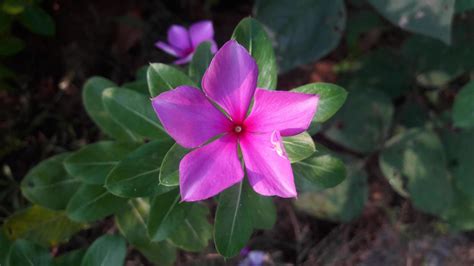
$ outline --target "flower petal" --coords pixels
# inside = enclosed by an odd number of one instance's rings
[[[251,112],[245,122],[246,129],[250,132],[271,132],[274,130],[278,130],[282,136],[290,136],[298,134],[306,130],[309,126],[316,112],[319,100],[319,96],[310,94],[282,91],[271,91],[258,88],[255,93],[254,104]]]
[[[183,27],[178,25],[172,25],[168,30],[168,43],[172,46],[181,50],[181,54],[188,50],[192,49],[192,47],[190,39],[189,34],[186,28]]]
[[[183,58],[181,58],[173,62],[174,64],[178,65],[185,64],[191,61],[193,57],[194,53],[195,52],[191,53],[190,54]]]
[[[221,106],[224,110],[228,112],[231,117],[235,122],[239,123],[243,121],[245,117],[252,97],[255,91],[258,74],[258,69],[257,65],[245,48],[240,45],[235,41],[231,40],[226,43],[216,54],[205,73],[202,80],[202,86],[204,91],[210,98]]]
[[[233,135],[225,135],[209,144],[192,151],[181,160],[179,168],[180,188],[181,197],[183,201],[197,201],[206,199],[215,195],[229,187],[241,181],[244,175],[241,163],[238,158],[237,145],[237,138]]]
[[[214,35],[214,31],[212,22],[208,20],[204,20],[206,21],[202,21],[192,24],[189,29],[189,33],[193,47],[196,48],[201,43],[205,41],[209,41],[213,40]]]
[[[285,198],[296,197],[297,194],[294,182],[293,172],[278,130],[270,133],[258,134],[247,133],[240,138],[240,145],[242,152],[248,177],[251,185],[256,192],[265,196],[272,196],[274,195]]]
[[[231,126],[231,122],[216,108],[211,104],[201,91],[195,88],[187,86],[180,86],[175,89],[163,93],[152,99],[153,107],[165,129],[176,142],[182,146],[188,148],[193,148],[201,145],[213,137],[223,133]]]
[[[179,57],[181,52],[168,44],[160,41],[159,41],[155,43],[155,46],[160,49],[169,54],[176,57]]]

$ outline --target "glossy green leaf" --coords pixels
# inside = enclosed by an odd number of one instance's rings
[[[27,265],[42,266],[48,266],[52,265],[52,259],[50,254],[48,250],[44,248],[26,240],[21,239],[14,242],[10,250],[6,265],[13,266]]]
[[[142,94],[148,96],[148,84],[146,79],[144,80],[137,80],[125,83],[121,85],[121,87],[133,90]]]
[[[169,239],[173,245],[181,249],[188,251],[196,252],[201,251],[207,247],[209,241],[212,237],[212,225],[208,221],[209,210],[207,207],[200,204],[192,204],[188,209],[185,217],[180,223],[179,227],[169,237]]]
[[[453,117],[454,125],[461,128],[474,128],[474,81],[471,81],[461,89],[461,90],[457,95],[454,104],[452,113]]]
[[[302,161],[297,162],[292,165],[295,181],[298,191],[304,192],[305,191],[320,191],[329,188],[334,187],[344,181],[346,177],[346,170],[343,162],[332,154],[330,154],[328,150],[321,146],[318,146],[317,151],[310,157]]]
[[[91,185],[85,184],[80,186],[78,190],[71,199],[66,210],[68,216],[73,220],[83,222],[88,222],[98,220],[116,212],[123,208],[127,200],[127,199],[118,197],[111,194],[104,188],[99,185]]]
[[[106,109],[111,115],[115,121],[138,135],[152,139],[161,139],[165,136],[167,136],[154,111],[150,99],[146,96],[138,92],[124,88],[108,88],[103,92],[102,96]]]
[[[165,241],[159,242],[152,242],[149,238],[147,232],[147,227],[146,223],[148,219],[148,215],[150,210],[150,205],[145,199],[137,198],[129,201],[124,209],[115,215],[115,221],[120,232],[124,235],[128,242],[140,251],[147,259],[156,264],[161,265],[172,265],[176,258],[176,249],[166,242]]]
[[[22,50],[24,49],[24,42],[20,39],[16,37],[11,36],[9,37],[1,37],[0,40],[0,56],[11,56],[16,54]]]
[[[265,31],[262,25],[256,20],[252,18],[245,18],[239,22],[239,23],[234,30],[232,38],[244,46],[255,60],[258,66],[259,73],[257,86],[260,88],[275,89],[277,84],[277,77],[278,73],[275,55],[270,38]]]
[[[179,185],[179,164],[181,159],[190,151],[175,143],[170,149],[165,156],[162,162],[160,169],[159,179],[161,184],[165,186],[175,186]]]
[[[347,91],[341,87],[333,84],[325,83],[312,83],[294,89],[291,91],[310,94],[314,94],[319,95],[319,99],[317,111],[313,119],[312,124],[325,122],[335,114],[343,105],[346,100],[347,96]]]
[[[395,190],[399,191],[403,188],[405,188],[415,207],[421,210],[432,214],[439,215],[451,205],[453,194],[446,166],[445,152],[442,144],[437,135],[430,131],[421,129],[412,129],[394,137],[388,142],[386,147],[381,154],[379,161],[381,170],[388,179],[390,183],[395,184]],[[398,176],[405,177],[407,181],[407,184],[400,185],[400,181],[396,181]]]
[[[381,92],[373,90],[357,90],[350,94],[348,100],[340,112],[336,115],[332,121],[331,126],[325,133],[328,138],[348,148],[361,153],[368,153],[380,147],[384,142],[392,121],[394,109],[391,101],[386,95]]]
[[[348,222],[358,217],[362,212],[368,197],[368,193],[367,176],[360,166],[351,165],[348,169],[348,177],[342,183],[335,187],[316,192],[308,192],[300,194],[295,202],[295,206],[299,209],[318,218],[338,222]]]
[[[54,266],[69,266],[80,265],[84,255],[86,251],[85,249],[75,249],[77,250],[70,251],[62,255],[55,258],[54,259]]]
[[[311,137],[306,131],[297,135],[289,137],[284,137],[283,140],[286,152],[291,163],[297,162],[305,159],[312,155],[316,150],[314,142]]]
[[[103,141],[87,145],[64,160],[64,164],[67,171],[73,177],[81,179],[84,182],[90,184],[104,184],[106,178],[113,168],[117,166],[122,159],[123,159],[137,147],[137,144],[127,143],[122,143],[110,141]]]
[[[55,33],[55,24],[53,19],[47,12],[36,5],[30,5],[25,8],[25,10],[20,14],[19,18],[20,22],[28,29],[32,32],[38,34],[48,36],[53,36]]]
[[[180,202],[180,197],[178,189],[176,189],[169,192],[155,196],[152,200],[148,223],[148,234],[153,241],[162,241],[166,239],[174,233],[180,224],[186,218],[186,211],[189,206],[189,203]]]
[[[149,66],[147,74],[148,87],[149,91],[151,97],[154,97],[161,93],[175,88],[181,85],[188,85],[196,88],[196,84],[185,74],[176,68],[165,64],[158,63],[154,63]]]
[[[71,177],[65,170],[63,162],[71,153],[64,153],[52,157],[42,162],[29,171],[21,183],[22,194],[30,201],[34,203],[51,209],[58,210],[65,209],[70,199],[81,182],[79,178]]]
[[[408,0],[369,0],[369,2],[387,19],[393,24],[405,30],[439,39],[448,44],[451,42],[451,25],[454,12],[454,8],[455,0],[432,0],[428,1]]]
[[[4,227],[7,234],[10,239],[27,239],[43,246],[55,246],[66,241],[77,232],[85,228],[84,224],[77,223],[70,220],[63,211],[54,211],[35,205],[19,212],[18,212],[9,217],[5,220]]]
[[[317,60],[328,54],[338,45],[345,27],[346,19],[346,12],[343,0],[326,1],[324,0],[301,0],[297,1],[287,0],[258,0],[255,5],[256,18],[266,26],[270,32],[270,34],[276,43],[276,52],[280,69],[283,73],[299,65],[309,63]]]
[[[123,159],[109,174],[106,181],[106,188],[113,194],[123,197],[140,197],[152,195],[156,192],[159,186],[159,173],[161,163],[166,153],[172,145],[173,143],[167,139],[161,140],[152,141],[143,145]]]
[[[106,110],[102,98],[102,94],[104,90],[110,87],[116,87],[116,84],[109,80],[101,77],[91,77],[86,82],[83,87],[82,97],[86,111],[99,128],[108,135],[118,140],[125,141],[136,141],[140,138],[134,134],[128,129],[113,120],[110,114]]]
[[[104,265],[124,265],[125,261],[126,251],[126,242],[122,237],[114,235],[105,235],[95,240],[93,244],[89,247],[84,256],[82,261],[81,266]]]
[[[241,249],[245,247],[252,233],[254,228],[263,229],[270,229],[273,225],[276,219],[276,212],[273,203],[269,197],[263,197],[255,193],[247,182],[243,181],[222,192],[219,197],[214,226],[214,236],[215,246],[220,255],[227,257],[232,257],[238,254]]]
[[[200,88],[202,78],[210,63],[213,57],[211,50],[211,42],[202,42],[196,49],[192,59],[189,65],[189,76]]]

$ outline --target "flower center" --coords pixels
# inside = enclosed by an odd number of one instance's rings
[[[242,127],[240,126],[235,126],[234,131],[235,133],[239,133],[242,132]]]

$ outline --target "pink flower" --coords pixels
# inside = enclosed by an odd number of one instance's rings
[[[179,168],[180,193],[183,201],[199,201],[213,196],[227,188],[243,180],[244,174],[243,167],[239,158],[239,146],[241,151],[245,167],[250,184],[257,193],[267,196],[293,197],[297,196],[291,165],[284,148],[281,137],[299,134],[308,128],[317,108],[319,96],[301,93],[281,91],[273,91],[257,88],[258,70],[256,63],[244,47],[231,39],[218,51],[204,75],[202,82],[203,91],[189,86],[180,86],[170,91],[165,92],[152,99],[153,107],[164,127],[170,135],[180,145],[187,148],[194,149],[181,160]],[[251,112],[246,116],[253,97],[254,102]],[[220,106],[226,113],[221,112],[215,105]]]
[[[203,42],[207,41],[211,43],[211,52],[214,54],[217,50],[217,46],[214,40],[214,31],[212,21],[201,21],[191,25],[189,30],[179,25],[172,25],[168,30],[167,37],[168,43],[159,41],[155,43],[156,47],[161,49],[167,53],[176,57],[180,58],[173,63],[177,64],[182,64],[187,63],[191,60],[196,48]]]

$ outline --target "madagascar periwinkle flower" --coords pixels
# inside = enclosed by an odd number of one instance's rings
[[[155,46],[161,49],[167,53],[179,59],[174,62],[176,64],[184,64],[190,61],[196,49],[201,43],[206,41],[211,43],[211,52],[214,54],[217,50],[217,46],[214,40],[214,31],[212,21],[201,21],[191,25],[188,30],[184,26],[173,25],[168,29],[167,36],[168,43],[159,41],[155,43]]]
[[[213,196],[244,179],[244,167],[251,186],[257,193],[267,196],[293,197],[297,196],[291,165],[282,142],[282,136],[291,136],[301,133],[308,128],[317,108],[319,96],[301,93],[281,91],[273,91],[257,88],[258,70],[257,64],[244,47],[232,40],[226,43],[216,54],[202,78],[202,90],[188,86],[181,86],[163,93],[152,99],[153,107],[165,129],[178,144],[186,148],[193,149],[180,161],[179,172],[180,193],[183,201],[199,201]],[[239,155],[240,151],[244,162],[243,168]],[[254,104],[249,114],[248,113],[252,99]]]

